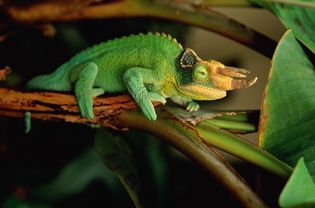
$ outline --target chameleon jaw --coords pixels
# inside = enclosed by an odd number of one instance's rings
[[[213,100],[220,99],[226,96],[226,91],[214,88],[201,85],[192,83],[191,84],[181,85],[179,87],[180,92],[184,95],[189,97],[195,100]]]

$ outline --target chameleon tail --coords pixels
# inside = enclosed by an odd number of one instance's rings
[[[26,113],[25,111],[25,119],[24,117],[25,121],[25,133],[28,134],[31,130],[31,114],[28,110]]]
[[[72,87],[71,86],[71,82],[70,82],[68,74],[63,71],[59,71],[57,70],[51,74],[45,75],[41,75],[34,78],[27,83],[27,88],[30,89],[48,90],[57,91],[71,91]]]

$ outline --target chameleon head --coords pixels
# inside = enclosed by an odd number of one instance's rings
[[[226,91],[231,90],[245,88],[252,86],[257,80],[257,77],[250,80],[246,80],[241,78],[245,78],[249,71],[239,68],[230,67],[226,66],[219,62],[214,60],[204,61],[197,56],[194,51],[190,49],[186,49],[182,55],[179,63],[181,72],[179,78],[177,81],[178,90],[184,95],[196,100],[213,100],[222,98],[226,96]]]

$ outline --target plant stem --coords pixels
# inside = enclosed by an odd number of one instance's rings
[[[229,38],[247,46],[259,52],[268,57],[272,57],[273,51],[276,46],[276,42],[271,39],[228,17],[218,12],[209,9],[201,8],[195,8],[192,10],[183,9],[181,4],[159,3],[154,3],[144,0],[127,1],[129,0],[89,7],[83,10],[79,13],[70,14],[62,17],[62,20],[71,20],[81,18],[87,19],[92,18],[124,17],[145,16],[158,17],[176,21],[200,27],[214,32]]]
[[[276,174],[285,178],[287,178],[291,175],[293,168],[278,159],[274,156],[260,148],[252,144],[237,137],[237,136],[226,131],[223,131],[219,128],[204,122],[199,125],[195,128],[198,132],[200,137],[208,144],[245,160],[259,166]]]
[[[211,1],[202,1],[198,3],[182,4],[178,1],[165,1],[143,0],[122,0],[108,3],[103,3],[88,5],[79,9],[67,8],[67,5],[63,4],[53,4],[48,2],[44,2],[32,5],[32,4],[27,7],[21,7],[15,6],[9,7],[6,11],[9,16],[16,22],[29,23],[42,23],[56,21],[70,21],[86,19],[96,19],[131,17],[156,17],[176,21],[203,28],[214,32],[236,41],[246,46],[255,50],[268,57],[272,57],[273,52],[276,46],[276,42],[264,35],[218,12],[212,10],[210,6]],[[208,47],[211,47],[210,42]]]
[[[220,128],[231,130],[235,130],[249,132],[253,132],[256,130],[256,126],[253,124],[247,122],[233,121],[226,120],[222,119],[218,118],[220,119],[211,119],[204,122],[211,124]]]
[[[128,112],[120,115],[117,120],[118,123],[130,128],[138,129],[147,132],[156,136],[159,138],[163,138],[169,143],[183,153],[198,163],[223,184],[245,207],[267,207],[261,200],[248,186],[241,177],[234,172],[234,170],[215,153],[211,151],[206,145],[199,141],[195,131],[189,129],[181,123],[175,120],[163,118],[153,122],[146,119],[138,112]],[[188,131],[182,131],[181,129],[184,129]]]
[[[176,147],[189,157],[196,161],[213,175],[247,207],[266,207],[263,203],[247,186],[239,176],[235,175],[231,168],[220,159],[216,154],[211,152],[209,148],[199,140],[196,131],[190,130],[182,123],[175,119],[170,119],[169,117],[163,118],[163,112],[158,112],[160,119],[154,122],[150,121],[143,116],[140,112],[130,110],[138,108],[130,96],[126,96],[106,97],[107,98],[98,97],[94,99],[94,112],[96,117],[92,120],[85,119],[80,116],[75,97],[72,95],[62,93],[42,92],[19,92],[3,88],[0,88],[0,116],[15,117],[24,117],[26,111],[31,112],[32,119],[51,120],[74,123],[78,123],[95,126],[109,127],[122,130],[123,129],[134,128],[146,131],[159,137],[163,138]]]

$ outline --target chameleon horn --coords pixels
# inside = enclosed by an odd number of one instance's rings
[[[256,77],[251,80],[242,80],[232,79],[231,82],[231,88],[232,90],[235,89],[247,88],[251,86],[257,81],[257,77]]]
[[[224,67],[217,67],[216,71],[217,73],[222,75],[225,76],[239,78],[243,78],[247,76],[245,75],[250,73],[250,72],[244,69],[240,68],[230,67],[226,66]]]

